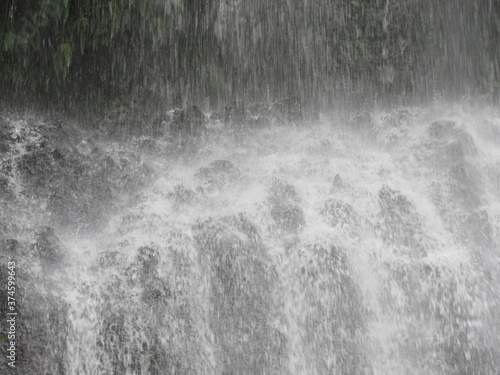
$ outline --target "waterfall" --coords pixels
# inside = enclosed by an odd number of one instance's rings
[[[77,132],[32,116],[2,117],[2,139],[10,139],[2,155],[0,182],[2,208],[0,217],[2,298],[6,297],[7,261],[17,262],[17,360],[12,373],[89,375],[202,374],[224,375],[409,374],[498,374],[500,361],[500,115],[497,109],[456,106],[411,107],[351,115],[325,116],[305,125],[278,124],[239,128],[212,119],[200,135],[182,143],[163,137],[118,141]],[[69,134],[62,144],[50,138],[55,129]],[[7,340],[1,340],[2,366],[6,366]],[[2,321],[7,309],[2,305]]]

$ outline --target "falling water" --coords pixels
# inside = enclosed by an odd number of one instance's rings
[[[273,1],[82,1],[53,1],[12,1],[0,6],[0,85],[8,98],[0,98],[0,295],[0,365],[5,373],[29,375],[421,375],[492,375],[500,373],[500,114],[498,107],[500,72],[498,2],[493,0]],[[41,97],[51,115],[17,109],[17,101]],[[9,338],[6,320],[12,310],[16,313],[15,338]],[[5,289],[15,279],[15,293]],[[15,296],[15,305],[4,303]]]
[[[124,144],[104,139],[93,141],[95,149],[106,150],[105,158],[121,164],[126,176],[141,181],[128,190],[119,184],[114,210],[102,212],[96,228],[97,206],[86,225],[66,219],[51,228],[39,226],[49,221],[46,215],[56,216],[54,204],[26,213],[18,200],[17,212],[3,211],[2,234],[17,233],[17,237],[2,244],[17,244],[3,252],[3,258],[18,261],[20,299],[18,368],[25,374],[419,374],[497,374],[499,366],[499,314],[500,152],[500,115],[496,110],[445,106],[433,108],[406,108],[388,112],[376,111],[351,118],[329,117],[304,126],[277,125],[258,129],[229,129],[219,122],[211,122],[195,150],[188,147],[173,153],[165,151],[173,145],[166,140],[148,140]],[[41,138],[28,130],[52,127],[29,120],[3,119],[24,141],[3,158],[15,167],[3,189],[23,189],[23,159]],[[82,155],[89,150],[86,140],[75,147]],[[16,230],[7,228],[8,218],[17,217]],[[81,213],[82,207],[70,208]]]

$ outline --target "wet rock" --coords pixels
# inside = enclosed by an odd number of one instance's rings
[[[187,370],[179,364],[179,357],[174,362],[174,350],[170,351],[166,346],[172,343],[165,343],[168,339],[167,333],[160,339],[159,327],[154,327],[154,319],[148,326],[142,316],[131,317],[124,311],[115,311],[104,317],[100,334],[97,345],[101,348],[98,353],[99,366],[105,373],[116,374],[134,373],[139,374],[169,374],[182,373]],[[123,352],[131,354],[123,356]]]
[[[445,137],[449,136],[454,133],[453,132],[455,128],[455,123],[452,121],[446,120],[442,120],[444,121],[436,121],[432,123],[429,127],[429,135],[433,138],[437,139],[441,139]]]
[[[278,179],[274,180],[270,189],[269,198],[268,197],[269,202],[273,205],[278,205],[291,204],[298,203],[300,200],[298,195],[294,186],[287,183],[281,180]]]
[[[348,186],[343,180],[339,174],[336,174],[333,179],[332,183],[332,187],[334,191],[346,188]]]
[[[463,155],[477,155],[477,148],[473,139],[466,131],[460,128],[452,121],[436,121],[431,124],[428,131],[431,138],[443,142],[452,142],[454,146],[446,146],[450,149],[443,152],[449,157],[453,157],[453,153],[458,152]],[[448,153],[452,153],[449,156]]]
[[[105,269],[116,267],[122,263],[122,260],[119,252],[115,250],[109,250],[111,251],[106,251],[100,255],[97,261],[96,260],[95,268],[100,270]]]
[[[9,130],[9,125],[7,121],[2,117],[0,117],[0,155],[8,152],[10,148],[11,138]]]
[[[278,338],[279,334],[272,324],[274,318],[276,298],[274,292],[277,276],[255,225],[241,215],[208,220],[194,227],[196,244],[200,250],[201,262],[208,267],[208,276],[211,287],[210,304],[210,325],[218,347],[216,351],[221,368],[221,373],[240,374],[280,373],[277,368],[282,343]]]
[[[7,253],[14,254],[18,251],[19,246],[19,242],[15,239],[10,238],[6,239],[0,240],[0,247],[3,251]]]
[[[382,119],[384,123],[384,125],[386,125],[393,128],[399,128],[408,126],[411,122],[411,114],[408,110],[404,109],[398,109],[383,117]]]
[[[271,216],[279,228],[286,231],[292,232],[296,232],[300,229],[305,225],[305,221],[304,214],[301,208],[295,205],[287,204],[279,204],[272,207],[271,212]]]
[[[352,275],[352,271],[344,250],[335,246],[325,246],[318,244],[313,244],[292,251],[291,256],[295,269],[292,288],[295,294],[294,307],[297,311],[294,317],[294,323],[304,328],[303,345],[304,354],[313,360],[306,362],[306,372],[325,374],[337,372],[348,374],[360,374],[369,373],[367,361],[363,353],[365,311],[361,293]],[[307,311],[307,314],[302,314],[298,311]]]
[[[379,192],[378,197],[379,205],[381,210],[379,215],[382,221],[379,227],[382,238],[385,242],[398,248],[408,248],[412,256],[426,256],[426,251],[423,244],[423,232],[421,220],[412,202],[399,192],[392,189],[385,185]]]
[[[352,207],[352,206],[339,200],[331,199],[325,203],[325,205],[321,212],[330,225],[336,227],[340,227],[354,225],[356,222],[356,216]]]
[[[16,303],[15,330],[16,354],[15,368],[7,367],[6,358],[0,362],[4,368],[12,370],[12,374],[67,374],[66,360],[67,356],[68,320],[68,305],[57,293],[51,284],[40,286],[47,275],[44,275],[43,279],[38,278],[34,272],[30,272],[16,261],[15,276],[16,280],[15,299]],[[0,289],[0,313],[7,318],[8,307],[7,303],[7,287],[8,275],[7,261],[0,266],[0,281],[5,287]],[[0,340],[0,349],[6,354],[10,340]],[[7,322],[2,326],[7,329]],[[7,332],[2,329],[2,334]]]
[[[195,199],[196,195],[196,193],[190,189],[187,188],[180,184],[181,185],[176,185],[173,192],[169,193],[169,197],[173,198],[175,204],[178,205],[189,205],[193,203]]]
[[[237,125],[241,126],[245,124],[247,117],[244,102],[236,102],[225,106],[223,114],[223,122],[227,125]]]
[[[105,305],[102,309],[102,314],[99,335],[96,336],[96,344],[100,349],[97,354],[100,369],[109,373],[180,374],[193,374],[193,368],[203,361],[194,355],[204,350],[200,346],[200,339],[193,325],[195,310],[198,306],[194,307],[192,297],[186,298],[180,293],[176,294],[177,268],[172,266],[166,276],[160,275],[160,269],[163,265],[160,261],[160,251],[154,244],[137,248],[133,261],[123,270],[121,265],[102,290],[102,301]],[[183,293],[189,295],[192,289],[190,284],[184,284]],[[189,273],[185,277],[194,284],[196,279]],[[131,244],[123,243],[126,248]],[[162,250],[162,257],[167,256]],[[132,353],[124,356],[123,353]]]
[[[137,264],[139,265],[142,271],[146,274],[150,274],[154,272],[157,268],[159,261],[159,255],[158,250],[148,246],[143,246],[138,249],[136,259]]]
[[[63,260],[64,255],[61,243],[53,228],[47,226],[41,228],[36,232],[35,237],[35,241],[32,248],[35,253],[42,261],[50,263],[59,263]]]
[[[358,114],[351,118],[348,122],[349,127],[353,130],[357,132],[363,132],[361,133],[371,132],[374,128],[375,124],[373,119],[371,115],[367,112],[363,112]]]
[[[275,103],[272,106],[272,111],[276,113],[278,118],[280,122],[285,124],[290,123],[298,123],[304,120],[304,115],[300,98],[296,97],[291,97]]]
[[[42,149],[34,152],[23,155],[19,160],[18,165],[18,169],[26,185],[33,189],[44,189],[49,188],[56,178],[57,170],[54,161],[49,149]]]
[[[13,199],[14,198],[14,194],[11,188],[10,187],[9,179],[8,177],[1,174],[0,175],[0,201],[4,201]]]
[[[129,268],[127,272],[129,279],[133,283],[138,283],[144,286],[148,285],[152,282],[158,277],[158,273],[159,255],[158,250],[152,247],[148,246],[143,246],[138,249],[135,259],[133,263]]]
[[[182,144],[184,144],[190,138],[194,138],[200,135],[206,123],[206,116],[197,106],[192,106],[176,112],[173,117],[173,120],[170,125],[170,134]]]
[[[268,200],[271,206],[271,217],[280,229],[291,232],[296,232],[305,225],[305,219],[303,211],[298,205],[300,201],[298,194],[293,186],[283,181],[277,179],[274,180],[269,193]]]
[[[203,167],[198,170],[195,175],[198,179],[202,181],[207,187],[212,188],[216,187],[220,188],[228,184],[237,180],[241,176],[241,172],[230,161],[224,160],[216,160],[208,165],[207,167]]]
[[[484,319],[485,307],[492,298],[486,280],[482,280],[477,277],[477,270],[472,269],[471,265],[462,265],[460,270],[448,268],[444,266],[418,262],[402,263],[388,263],[390,278],[386,284],[386,299],[383,305],[388,311],[396,311],[411,319],[412,324],[405,327],[404,335],[413,339],[400,342],[400,349],[407,357],[408,361],[418,364],[425,362],[429,369],[434,369],[439,372],[454,374],[491,374],[498,363],[497,351],[485,340],[482,326],[474,323]]]

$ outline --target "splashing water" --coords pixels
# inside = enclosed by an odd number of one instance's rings
[[[270,128],[230,130],[214,124],[196,153],[180,152],[173,156],[161,151],[161,146],[142,155],[155,177],[118,211],[110,213],[99,228],[85,233],[59,226],[62,247],[68,251],[64,266],[44,266],[34,269],[43,285],[32,285],[37,294],[52,294],[61,319],[44,321],[49,333],[57,329],[66,334],[48,338],[52,345],[44,352],[49,358],[39,373],[54,371],[49,359],[60,362],[59,373],[76,374],[493,374],[499,373],[500,283],[500,114],[490,109],[479,111],[459,107],[434,109],[409,108],[361,115],[352,119],[330,118],[306,127],[275,126]],[[50,307],[42,304],[38,309],[50,315]],[[132,145],[105,145],[122,150]]]

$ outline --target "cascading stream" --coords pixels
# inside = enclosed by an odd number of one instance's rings
[[[31,269],[44,284],[33,285],[32,300],[50,294],[51,303],[43,304],[24,322],[45,327],[44,335],[59,330],[65,335],[49,336],[45,367],[38,372],[78,375],[111,374],[212,374],[216,375],[273,374],[499,374],[500,322],[500,115],[491,109],[477,110],[458,108],[403,108],[389,113],[376,112],[347,121],[336,117],[306,126],[275,126],[257,129],[230,129],[213,122],[195,152],[164,153],[169,142],[157,140],[154,148],[143,150],[131,144],[106,144],[106,148],[122,156],[141,152],[143,167],[153,177],[141,188],[134,184],[127,204],[101,215],[100,226],[81,231],[69,226],[58,225],[59,247],[68,253],[62,266],[46,265]]]

